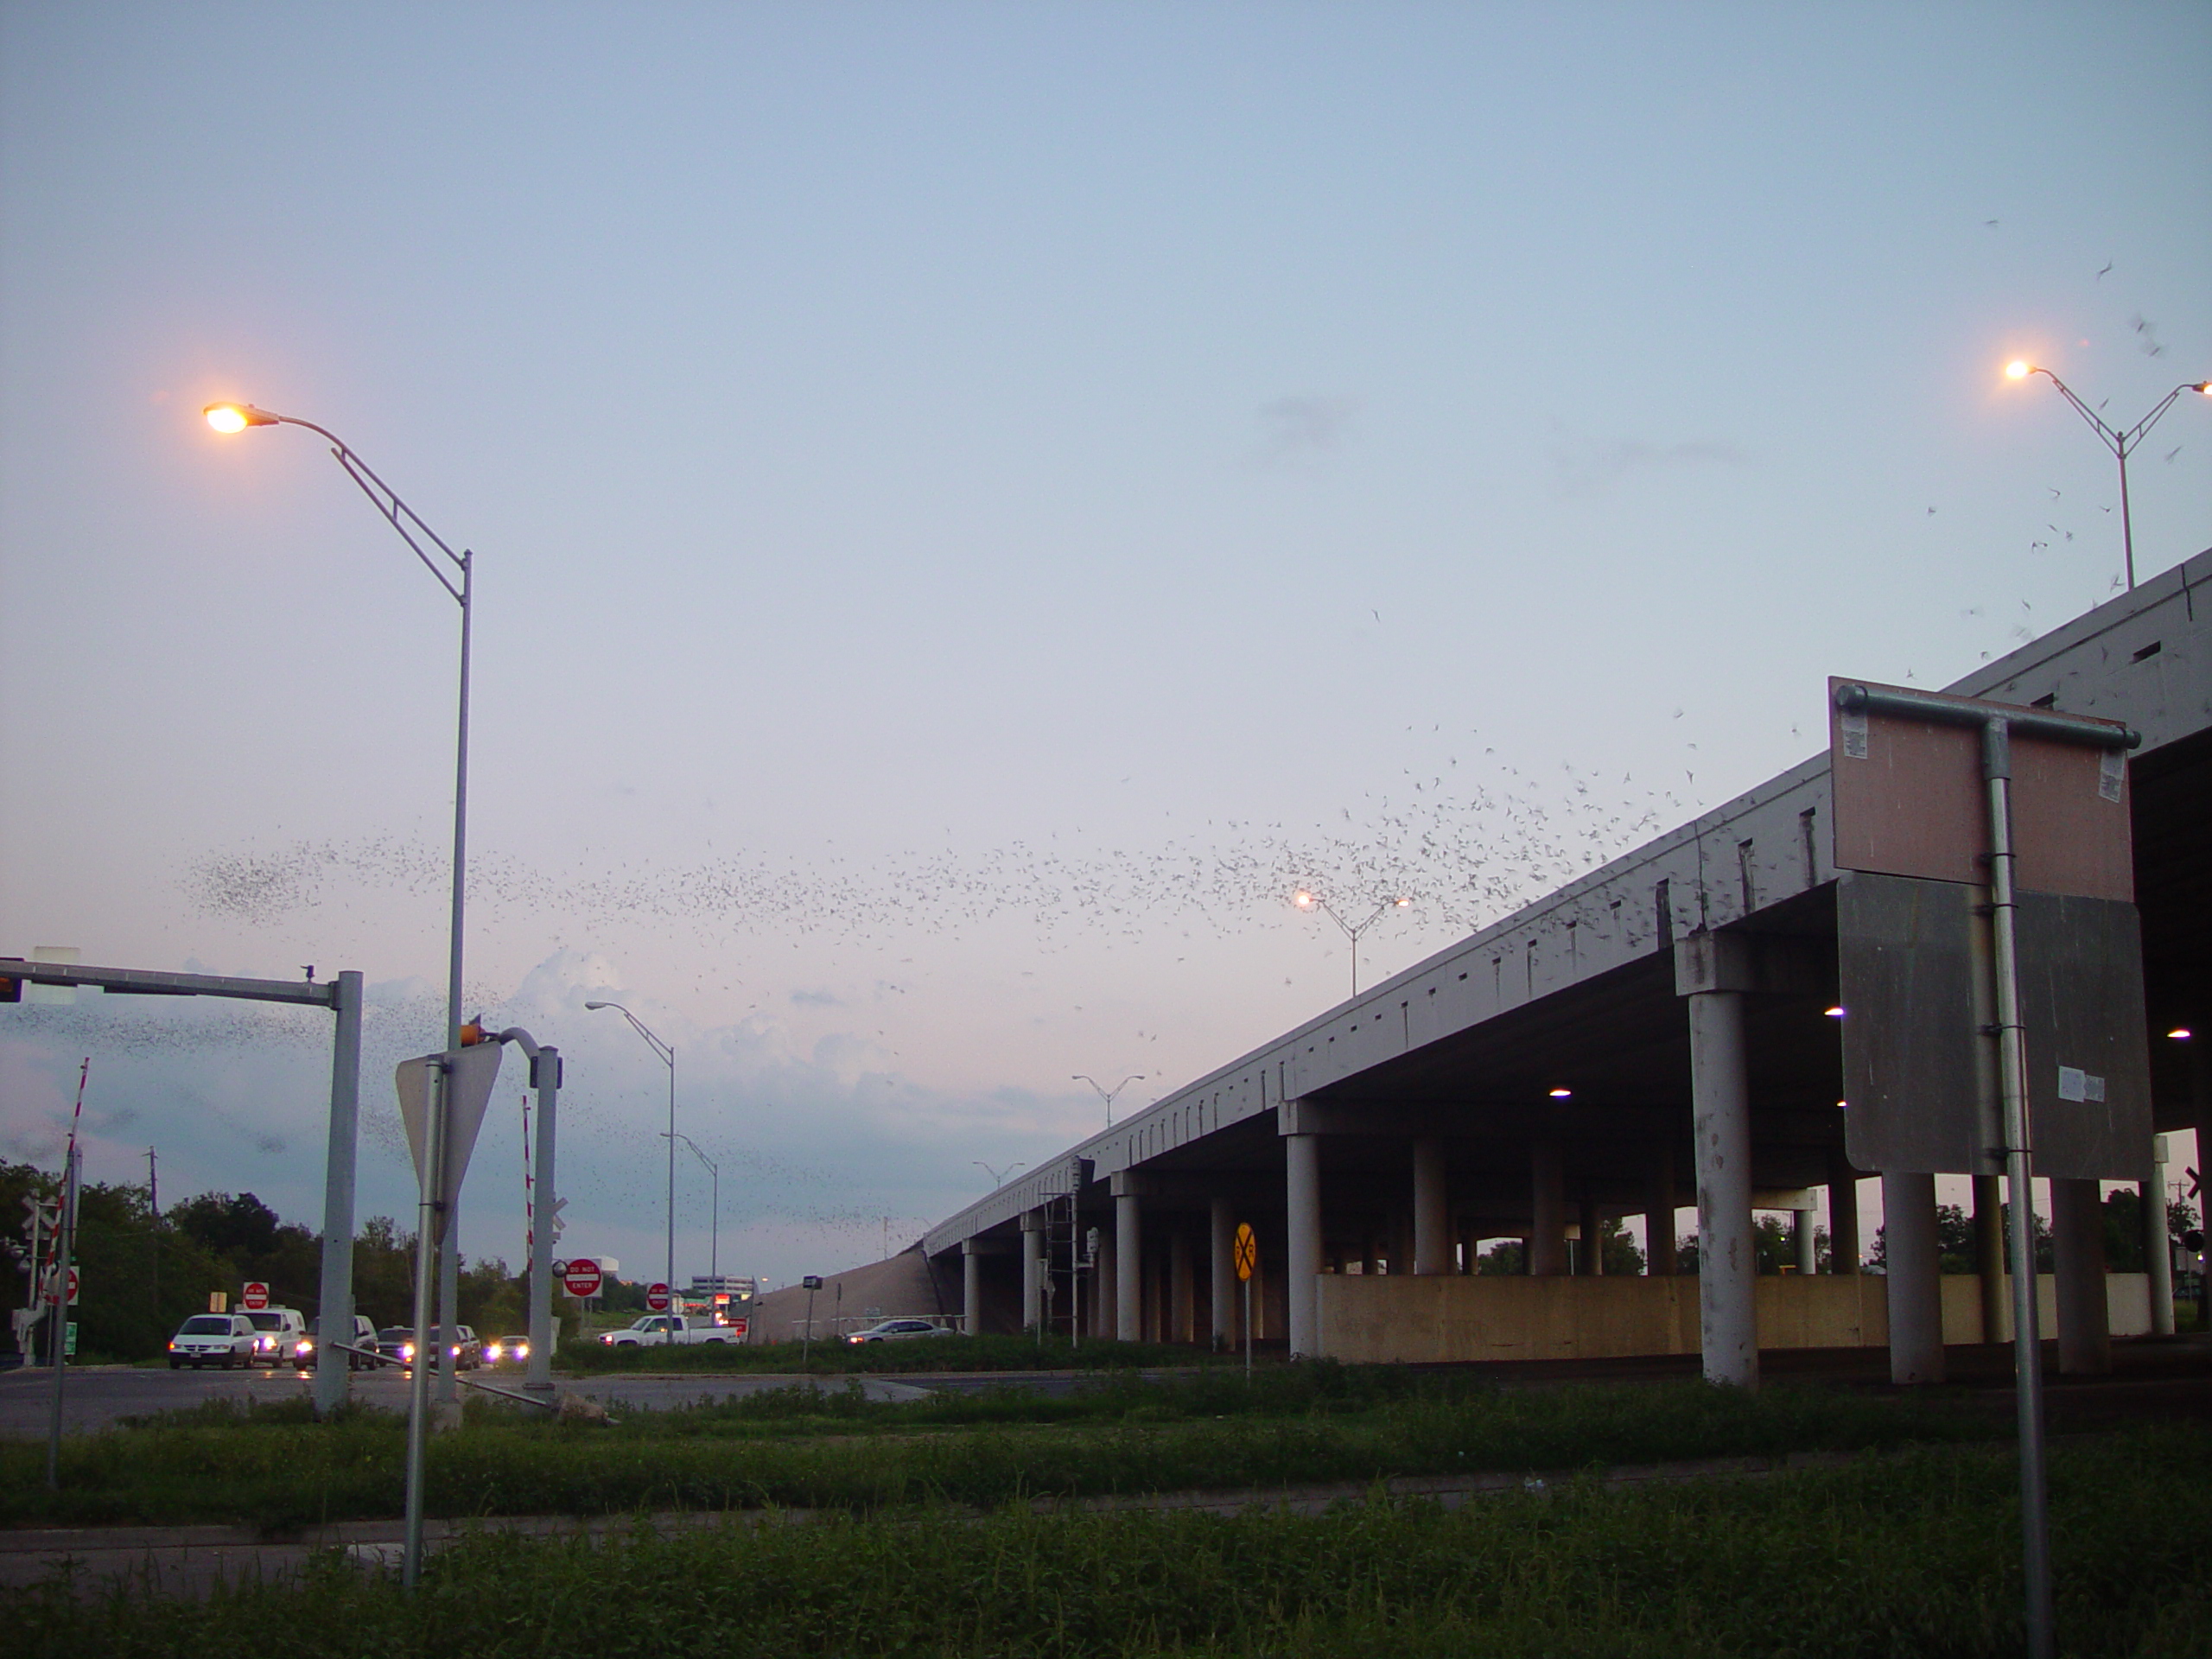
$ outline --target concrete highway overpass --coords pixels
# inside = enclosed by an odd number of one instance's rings
[[[1861,1278],[1855,1171],[1846,1160],[1836,991],[1836,894],[1829,758],[1822,753],[1179,1090],[931,1227],[921,1245],[941,1280],[958,1284],[971,1331],[1048,1326],[1132,1339],[1236,1342],[1243,1330],[1230,1238],[1240,1223],[1257,1234],[1253,1326],[1295,1354],[1370,1358],[1553,1357],[1698,1351],[1715,1380],[1756,1382],[1758,1347],[1887,1344],[1899,1381],[1939,1378],[1944,1344],[2008,1335],[1999,1265],[1938,1284],[1931,1175],[1882,1175],[1889,1273]],[[2212,551],[2207,551],[1956,683],[1954,693],[2122,721],[2144,736],[2127,766],[2158,1130],[2212,1128],[2199,1045],[2165,1037],[2181,1026],[2212,1035],[2206,944],[2212,934]],[[2099,1369],[2112,1332],[2149,1328],[2148,1287],[2105,1283],[2096,1181],[2056,1182],[2050,1200],[2059,1271],[2047,1287],[2069,1369]],[[1748,1257],[1754,1209],[1796,1210],[1804,1248],[1819,1188],[1837,1237],[1828,1274],[1753,1276]],[[1644,1274],[1606,1279],[1569,1239],[1637,1215],[1659,1217]],[[1704,1272],[1675,1276],[1674,1210],[1698,1205]],[[1526,1277],[1474,1274],[1477,1241],[1523,1239]],[[1739,1068],[1745,1087],[1713,1093],[1715,1069]],[[1977,1184],[1977,1209],[1997,1203],[1994,1180]]]

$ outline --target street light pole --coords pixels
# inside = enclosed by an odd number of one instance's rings
[[[1357,989],[1357,950],[1360,937],[1385,914],[1392,910],[1408,907],[1414,902],[1410,897],[1401,896],[1379,901],[1375,912],[1356,925],[1346,923],[1333,908],[1310,889],[1300,888],[1293,895],[1293,904],[1299,908],[1307,910],[1318,909],[1338,926],[1350,941],[1351,994],[1356,997]]]
[[[473,616],[473,550],[455,551],[334,433],[313,422],[260,409],[248,403],[216,403],[203,409],[203,416],[216,432],[232,435],[251,428],[292,425],[314,432],[332,444],[331,454],[460,608],[461,626],[446,1037],[443,1052],[453,1054],[461,1048],[467,790]],[[437,1353],[441,1404],[455,1401],[455,1359],[449,1332],[457,1320],[457,1273],[460,1205],[448,1205],[438,1280],[442,1314]],[[424,550],[425,540],[435,549],[453,574]],[[326,1306],[321,1313],[333,1325],[337,1323],[338,1310]]]
[[[715,1294],[721,1292],[718,1269],[718,1167],[689,1136],[674,1133],[674,1139],[682,1142],[709,1170],[712,1195],[710,1236],[710,1278],[714,1282]]]
[[[202,411],[211,428],[227,435],[250,428],[290,424],[313,431],[333,444],[331,454],[461,609],[461,638],[446,1052],[461,1048],[466,861],[466,841],[473,597],[473,551],[454,551],[337,435],[313,422],[261,410],[249,404],[218,403]],[[425,550],[417,534],[435,547],[458,575],[457,583]]]
[[[2132,523],[2127,468],[2128,456],[2158,422],[2185,391],[2212,397],[2212,380],[2183,384],[2171,390],[2156,407],[2133,426],[2124,430],[2110,426],[2052,372],[2021,359],[2006,365],[2006,377],[2021,381],[2037,373],[2044,376],[2091,427],[2116,457],[2119,466],[2126,586],[2131,591],[2136,584],[2132,542]]]
[[[1133,1082],[1143,1080],[1145,1074],[1134,1074],[1126,1077],[1110,1090],[1086,1074],[1072,1074],[1071,1080],[1085,1082],[1090,1085],[1105,1103],[1107,1125],[1111,1127],[1113,1105],[1116,1098]]]
[[[611,1007],[622,1014],[669,1068],[669,1110],[667,1188],[667,1258],[666,1280],[672,1315],[677,1294],[673,1268],[674,1205],[676,1129],[676,1059],[673,1046],[664,1042],[620,1003],[604,1001],[590,1001],[584,1007],[590,1012]]]

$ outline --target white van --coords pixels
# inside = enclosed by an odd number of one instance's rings
[[[305,1318],[295,1308],[275,1306],[246,1312],[242,1315],[253,1325],[257,1336],[254,1362],[267,1364],[273,1369],[294,1362],[298,1343],[306,1332]]]
[[[264,1338],[245,1313],[206,1313],[189,1316],[167,1345],[169,1368],[178,1369],[188,1363],[197,1370],[211,1363],[226,1369],[251,1367],[256,1361],[257,1347]]]

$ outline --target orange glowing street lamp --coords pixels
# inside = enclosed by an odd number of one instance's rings
[[[2212,396],[2212,380],[2182,384],[2171,391],[2149,414],[2125,431],[2110,426],[2052,372],[2024,359],[2015,359],[2005,365],[2005,377],[2017,383],[2038,373],[2044,376],[2092,428],[2117,459],[2120,474],[2126,587],[2132,590],[2135,584],[2127,466],[2128,456],[2183,391]]]

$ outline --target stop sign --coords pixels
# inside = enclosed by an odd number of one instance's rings
[[[265,1281],[248,1281],[244,1286],[241,1301],[244,1307],[250,1311],[265,1310],[269,1305],[269,1287]]]
[[[575,1258],[568,1262],[563,1276],[563,1287],[570,1296],[581,1299],[596,1296],[601,1289],[601,1274],[596,1262],[588,1258]]]
[[[671,1297],[669,1286],[663,1282],[655,1282],[649,1286],[646,1295],[646,1305],[649,1310],[657,1313],[665,1312],[671,1306]]]

